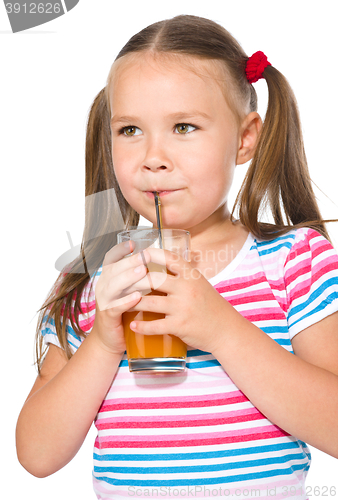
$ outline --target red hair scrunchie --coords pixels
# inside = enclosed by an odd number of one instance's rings
[[[267,56],[261,51],[255,53],[248,59],[245,70],[248,81],[251,83],[257,82],[259,79],[263,78],[263,73],[266,67],[272,64],[267,60]]]

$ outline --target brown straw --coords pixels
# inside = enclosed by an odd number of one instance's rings
[[[157,222],[158,232],[159,236],[159,240],[160,248],[163,249],[162,229],[161,207],[161,202],[160,200],[159,193],[157,192],[153,192],[155,197],[155,203]]]

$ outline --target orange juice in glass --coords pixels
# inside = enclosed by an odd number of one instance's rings
[[[181,339],[170,334],[162,335],[143,335],[135,332],[130,329],[130,323],[134,320],[150,321],[164,318],[166,315],[150,312],[135,311],[131,309],[122,315],[127,350],[128,363],[130,372],[179,372],[185,370],[186,362],[186,346]],[[158,230],[151,228],[139,228],[125,231],[118,234],[118,243],[131,240],[135,242],[135,248],[133,253],[137,253],[149,247],[156,248],[160,248]],[[176,229],[162,229],[162,241],[164,249],[169,250],[178,254],[189,261],[190,243],[190,234],[188,231]],[[165,267],[150,262],[147,266],[149,272],[163,272],[171,274]],[[143,292],[146,295],[165,295],[164,293],[149,288],[149,291]]]

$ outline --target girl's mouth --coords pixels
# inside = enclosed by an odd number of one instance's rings
[[[158,193],[160,198],[164,196],[166,196],[176,192],[180,191],[179,189],[175,189],[173,190],[157,190]],[[147,195],[149,197],[153,199],[154,199],[155,195],[154,196],[154,191],[145,191],[145,192]]]

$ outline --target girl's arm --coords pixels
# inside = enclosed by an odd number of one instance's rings
[[[295,336],[293,342],[294,355],[286,350],[257,327],[244,318],[228,304],[229,310],[224,328],[224,341],[219,343],[213,354],[218,359],[234,382],[250,400],[270,421],[296,437],[333,456],[338,457],[338,313],[333,314]]]
[[[114,354],[104,349],[96,340],[94,328],[91,333],[68,362],[62,350],[51,344],[39,375],[19,415],[16,432],[17,452],[20,463],[32,474],[38,477],[45,477],[57,471],[69,462],[75,455],[81,446],[89,430],[99,408],[111,384],[121,358],[121,353]]]

